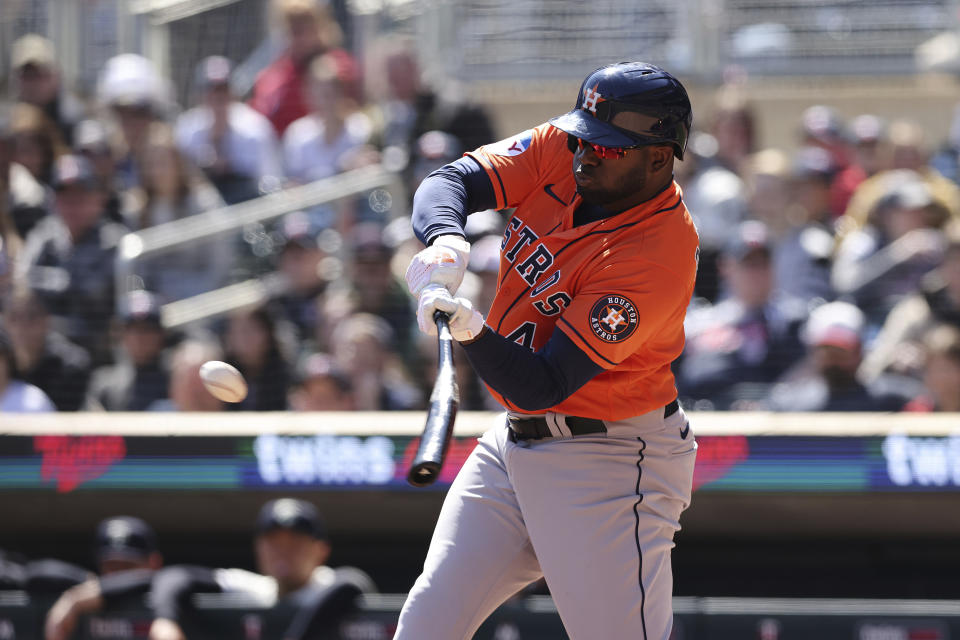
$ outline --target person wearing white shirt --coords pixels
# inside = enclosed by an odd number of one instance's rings
[[[311,64],[308,79],[308,93],[312,110],[310,114],[293,122],[284,133],[282,143],[284,165],[289,179],[298,183],[305,183],[328,177],[361,164],[372,130],[372,126],[368,117],[356,109],[356,105],[346,88],[336,59],[330,56],[321,56]]]
[[[232,69],[230,61],[220,56],[211,56],[201,62],[197,70],[197,87],[202,93],[202,101],[200,105],[183,113],[178,119],[176,126],[176,142],[184,154],[203,170],[228,204],[239,202],[273,190],[279,185],[282,173],[278,141],[272,126],[267,118],[245,104],[236,100],[231,91],[229,82]]]

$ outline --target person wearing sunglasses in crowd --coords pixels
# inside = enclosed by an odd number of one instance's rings
[[[522,587],[544,576],[570,638],[669,638],[672,625],[672,573],[670,556],[681,513],[689,503],[696,443],[680,405],[670,363],[682,353],[684,313],[693,291],[699,253],[697,232],[673,176],[674,158],[683,159],[693,113],[683,84],[663,69],[635,61],[598,68],[583,81],[574,109],[531,130],[477,150],[435,171],[419,186],[413,205],[413,230],[427,247],[412,259],[406,283],[418,301],[418,324],[423,332],[435,334],[434,312],[449,314],[451,333],[507,414],[482,437],[449,490],[420,576],[404,604],[395,638],[469,638],[495,608]],[[469,212],[512,208],[500,250],[499,286],[486,317],[456,294],[470,255],[464,227]]]

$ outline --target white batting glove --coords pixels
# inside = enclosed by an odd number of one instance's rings
[[[437,335],[436,323],[433,318],[435,310],[447,313],[449,317],[449,327],[453,338],[459,342],[470,340],[478,336],[484,326],[484,318],[482,314],[474,309],[471,302],[465,298],[454,298],[444,286],[437,284],[429,284],[422,292],[419,299],[417,319],[420,330],[429,335]]]
[[[409,290],[414,297],[419,297],[426,286],[430,284],[444,285],[451,294],[456,292],[460,285],[469,261],[470,243],[458,236],[444,235],[435,239],[431,246],[421,251],[414,256],[407,269],[405,277]]]

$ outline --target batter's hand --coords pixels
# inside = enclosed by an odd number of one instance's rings
[[[437,335],[437,329],[433,318],[435,311],[441,311],[449,314],[449,327],[453,338],[459,342],[471,340],[479,335],[484,326],[484,316],[474,309],[470,301],[464,298],[454,298],[444,286],[437,284],[429,284],[421,293],[419,301],[417,319],[420,330],[429,335]]]
[[[451,294],[456,292],[460,285],[469,261],[470,245],[465,239],[454,235],[443,235],[435,239],[432,245],[416,254],[408,266],[405,277],[409,290],[414,297],[419,297],[426,286],[430,284],[444,285]]]

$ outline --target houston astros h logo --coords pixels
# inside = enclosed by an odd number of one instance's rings
[[[622,296],[612,295],[604,295],[593,305],[590,316],[590,326],[597,337],[607,342],[619,342],[630,336],[636,328],[638,323],[638,315],[635,305],[628,299]]]
[[[597,104],[602,98],[601,94],[596,90],[599,85],[599,83],[592,88],[585,88],[584,97],[582,108],[589,111],[594,114],[596,114],[596,108]]]

